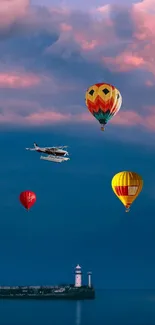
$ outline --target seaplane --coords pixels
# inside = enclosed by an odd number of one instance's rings
[[[41,153],[47,154],[47,156],[40,156],[40,159],[45,160],[52,162],[56,162],[59,163],[70,160],[71,159],[67,157],[65,157],[69,155],[68,151],[65,150],[68,146],[49,147],[39,147],[34,141],[34,147],[32,148],[26,148],[26,150],[33,151],[35,151]]]

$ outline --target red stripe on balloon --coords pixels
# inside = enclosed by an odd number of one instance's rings
[[[128,196],[128,186],[115,186],[115,190],[117,195],[120,196]]]

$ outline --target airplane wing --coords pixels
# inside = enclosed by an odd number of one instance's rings
[[[34,148],[25,148],[26,150],[35,151],[37,150]]]
[[[56,150],[60,149],[64,149],[68,147],[69,146],[56,146],[58,147],[54,146],[56,147],[46,147],[43,149],[47,150],[51,150],[58,149]]]
[[[57,149],[57,147],[45,147],[42,149],[49,150]]]

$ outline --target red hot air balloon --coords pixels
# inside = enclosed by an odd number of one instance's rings
[[[30,191],[23,191],[25,192],[21,192],[19,199],[22,205],[28,210],[35,204],[36,200],[36,194],[34,192]]]

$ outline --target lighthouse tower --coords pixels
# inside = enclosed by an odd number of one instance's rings
[[[92,274],[92,272],[89,272],[87,273],[88,277],[88,287],[91,288],[92,284],[91,278]]]
[[[80,264],[78,264],[75,269],[75,287],[81,287],[82,285],[82,274],[81,267],[78,265]]]

